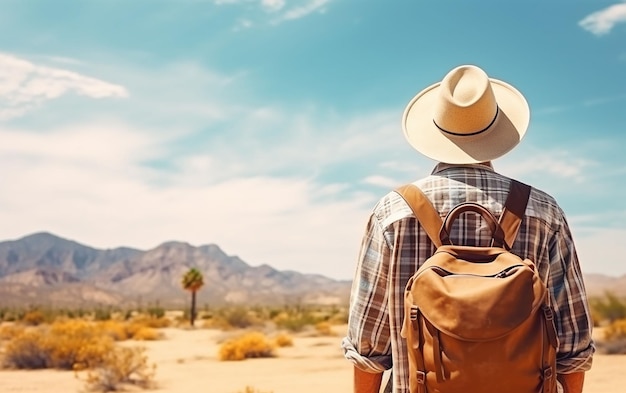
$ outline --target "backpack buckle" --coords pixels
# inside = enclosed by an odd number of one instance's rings
[[[414,305],[412,305],[410,311],[410,320],[415,321],[418,319],[418,307]]]
[[[417,377],[417,382],[422,385],[425,384],[426,376],[425,372],[421,371],[416,371]]]
[[[548,306],[544,306],[543,309],[545,316],[546,320],[550,321],[553,320],[553,314],[552,309]]]
[[[552,378],[553,376],[553,372],[552,367],[548,367],[543,370],[543,376],[545,380],[548,380]]]

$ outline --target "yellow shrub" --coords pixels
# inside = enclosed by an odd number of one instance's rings
[[[251,332],[237,338],[226,341],[220,348],[219,353],[219,360],[243,360],[247,358],[251,358],[274,357],[274,346],[263,333],[256,332]]]
[[[0,325],[0,340],[9,340],[15,337],[19,334],[25,330],[25,327],[20,325],[12,324],[4,324]]]
[[[107,335],[115,341],[122,341],[126,340],[130,338],[128,334],[127,327],[127,323],[122,322],[114,320],[109,320],[103,321],[97,323],[103,334]]]
[[[613,322],[605,328],[604,334],[607,341],[611,341],[623,339],[626,339],[626,319],[621,319]]]
[[[272,393],[271,391],[265,392],[264,392],[260,390],[250,386],[246,386],[244,390],[245,391],[239,392],[242,393]]]
[[[28,329],[19,333],[9,342],[5,348],[4,360],[7,366],[23,369],[38,369],[48,367],[48,353],[46,340],[39,330]]]
[[[132,322],[126,325],[126,335],[129,339],[144,340],[156,340],[160,335],[152,328],[146,326],[140,323]]]
[[[131,338],[135,340],[145,341],[149,341],[158,340],[160,337],[160,333],[158,333],[155,329],[148,327],[141,326],[138,330],[136,330]]]
[[[274,341],[278,347],[288,347],[293,346],[293,338],[289,335],[285,333],[280,333],[280,334],[276,336]]]
[[[67,320],[56,322],[51,326],[48,336],[50,343],[48,347],[49,355],[49,367],[65,369],[80,368],[88,368],[100,363],[105,355],[113,348],[113,339],[105,334],[102,325],[82,320]]]
[[[328,322],[320,322],[315,325],[316,330],[319,335],[328,336],[332,336],[336,334],[333,332],[331,324]]]
[[[158,329],[168,327],[171,325],[170,319],[163,317],[159,317],[159,318],[152,316],[141,315],[133,318],[132,322],[138,325],[155,329]]]
[[[25,313],[22,319],[22,322],[28,325],[32,325],[34,326],[42,324],[45,320],[46,319],[44,313],[39,310],[32,310]]]
[[[9,341],[5,349],[5,362],[8,366],[27,369],[46,368],[55,368],[66,369],[90,367],[99,363],[103,358],[113,347],[113,341],[108,337],[102,335],[100,330],[91,323],[84,321],[71,320],[56,323],[49,327],[43,326],[24,330]]]

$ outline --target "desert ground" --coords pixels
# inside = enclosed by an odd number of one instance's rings
[[[124,345],[142,346],[146,348],[149,362],[157,365],[155,380],[156,387],[149,392],[162,393],[202,392],[213,393],[245,393],[248,386],[251,393],[319,393],[346,393],[352,390],[352,365],[344,359],[339,340],[346,329],[338,325],[334,329],[336,336],[315,337],[303,335],[294,337],[293,346],[278,348],[276,357],[263,359],[249,359],[241,361],[218,361],[219,343],[230,334],[218,330],[171,328],[162,329],[164,339],[156,341],[124,342]],[[1,370],[0,375],[0,392],[41,393],[67,393],[84,391],[84,383],[70,371],[39,370],[35,371]],[[589,393],[621,393],[625,391],[626,381],[626,355],[598,355],[594,359],[594,366],[587,375],[584,392]]]

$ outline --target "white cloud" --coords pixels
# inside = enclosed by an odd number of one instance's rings
[[[242,19],[244,18],[237,20],[236,24],[233,29],[235,31],[239,31],[251,28],[254,26],[254,22],[248,19]]]
[[[227,4],[225,5],[232,4],[238,4],[246,2],[250,2],[252,0],[214,0],[214,4],[218,5],[222,5]]]
[[[529,151],[525,149],[521,149],[497,161],[495,165],[497,170],[509,176],[518,178],[532,175],[536,175],[540,176],[544,179],[563,179],[580,183],[586,178],[586,169],[596,165],[593,161],[577,155],[572,152],[556,149],[539,150]]]
[[[403,184],[399,181],[395,179],[389,177],[377,175],[372,175],[366,177],[362,182],[366,184],[372,185],[386,189],[393,189]]]
[[[623,100],[626,99],[626,94],[619,94],[619,95],[603,97],[592,98],[585,101],[584,101],[583,105],[586,106],[596,106]]]
[[[101,120],[90,123],[66,125],[59,129],[48,130],[44,133],[25,130],[0,129],[0,138],[3,142],[0,146],[0,157],[13,157],[28,162],[45,162],[49,164],[58,164],[91,167],[108,167],[115,170],[123,170],[132,162],[145,160],[159,155],[163,150],[159,143],[165,144],[166,140],[164,135],[157,139],[149,133],[135,129],[124,124]]]
[[[286,21],[291,21],[303,18],[316,12],[320,13],[324,13],[331,0],[213,0],[214,5],[221,5],[240,6],[245,14],[245,17],[239,19],[234,27],[235,32],[256,26],[258,21],[263,21],[268,22],[266,13],[271,15],[270,24],[277,25]],[[256,15],[256,10],[264,11],[262,16]]]
[[[130,113],[120,112],[109,118],[88,113],[77,123],[69,107],[65,123],[44,130],[0,127],[0,185],[0,219],[11,224],[0,226],[0,239],[16,238],[43,229],[95,247],[129,246],[146,249],[168,240],[186,241],[196,245],[214,243],[254,265],[266,263],[278,268],[320,273],[339,278],[351,278],[366,220],[377,198],[384,193],[368,193],[363,184],[389,188],[398,184],[392,179],[402,177],[403,182],[428,174],[432,164],[408,146],[397,127],[397,112],[384,110],[339,116],[327,109],[290,104],[290,108],[260,103],[242,75],[221,75],[191,63],[171,65],[157,70],[138,70],[129,65],[121,66],[118,76],[135,92],[125,103]],[[538,173],[547,178],[583,179],[588,164],[569,155],[532,151],[519,168],[516,161],[503,167],[524,173]],[[358,167],[363,173],[352,179],[337,181],[319,175],[345,165]],[[545,167],[554,168],[554,173],[546,173]]]
[[[3,108],[0,112],[0,120],[22,116],[31,109],[35,108],[45,101],[58,98],[66,94],[73,93],[91,98],[118,97],[127,97],[129,92],[122,86],[102,81],[98,79],[82,75],[74,72],[61,69],[37,65],[14,56],[0,53],[0,104]]]
[[[626,3],[619,4],[615,4],[604,9],[593,13],[587,16],[579,22],[580,26],[589,31],[595,35],[600,36],[609,33],[616,24],[626,22]]]
[[[387,135],[392,120],[388,114],[380,113],[354,120],[337,118],[335,124],[319,122],[320,109],[310,108],[294,113],[283,108],[258,104],[250,92],[236,93],[242,84],[238,77],[220,75],[192,64],[177,64],[155,71],[137,70],[125,65],[118,76],[129,83],[135,93],[123,106],[131,113],[120,112],[105,116],[86,112],[79,122],[71,115],[72,107],[63,122],[42,130],[0,126],[0,179],[4,192],[0,194],[0,217],[13,225],[0,227],[0,239],[13,239],[42,229],[96,247],[128,246],[146,249],[168,240],[179,240],[197,244],[216,243],[228,253],[237,254],[253,265],[267,263],[277,268],[319,273],[341,278],[351,278],[363,227],[373,200],[370,194],[355,193],[350,184],[316,181],[315,171],[331,162],[353,159],[389,143]],[[141,124],[146,115],[161,128]],[[292,169],[293,175],[272,175]],[[56,112],[62,119],[64,107],[59,106]],[[220,128],[211,128],[216,121]]]
[[[281,10],[285,5],[286,1],[284,0],[261,0],[261,4],[263,8],[271,12],[275,12]]]
[[[330,0],[312,0],[304,5],[290,9],[284,13],[281,19],[286,20],[293,20],[302,18],[316,11],[321,12],[325,12],[324,6],[328,4]]]
[[[0,164],[4,191],[0,196],[0,218],[13,224],[0,227],[0,239],[12,238],[38,231],[47,230],[89,245],[104,248],[125,245],[146,249],[166,240],[181,240],[196,244],[217,243],[228,253],[237,254],[253,265],[267,263],[277,268],[319,273],[342,278],[350,278],[370,200],[364,198],[333,198],[346,190],[342,185],[321,185],[312,180],[299,177],[282,178],[267,176],[238,177],[207,185],[201,178],[211,174],[212,158],[187,160],[177,173],[169,175],[143,166],[141,160],[161,153],[160,147],[168,142],[157,135],[149,137],[146,132],[128,126],[104,124],[98,126],[84,124],[74,130],[52,130],[41,136],[27,130],[1,131],[0,137],[6,147],[0,151]]]

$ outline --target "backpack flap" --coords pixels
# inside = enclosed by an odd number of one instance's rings
[[[453,254],[446,252],[437,252],[416,274],[409,290],[415,306],[419,308],[421,314],[436,328],[449,336],[468,341],[485,341],[495,339],[506,335],[532,316],[543,303],[546,295],[546,289],[535,273],[533,264],[507,252],[502,252],[490,263],[475,263],[458,259]]]

